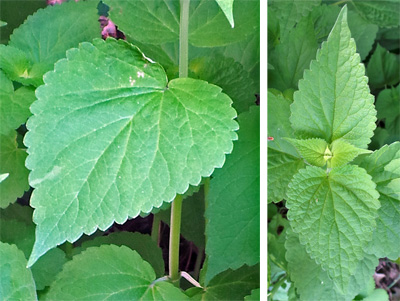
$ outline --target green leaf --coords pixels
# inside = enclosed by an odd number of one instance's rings
[[[287,262],[285,256],[285,246],[284,246],[286,239],[286,232],[289,227],[289,223],[287,219],[283,218],[280,214],[276,214],[271,220],[268,224],[268,259],[271,259],[277,266],[283,270],[287,270]]]
[[[356,157],[359,155],[364,154],[372,152],[364,149],[360,149],[350,144],[343,140],[339,139],[340,140],[335,140],[331,145],[332,154],[332,158],[328,162],[328,166],[331,167],[339,167],[346,164],[351,161]]]
[[[3,173],[5,174],[0,174],[0,183],[4,181],[9,175],[9,173]]]
[[[376,25],[370,23],[361,17],[355,12],[350,10],[349,12],[348,23],[351,33],[352,38],[356,41],[357,51],[360,54],[361,60],[364,60],[368,55],[371,50],[375,40],[379,27]]]
[[[234,120],[236,113],[231,106],[231,100],[217,87],[200,80],[178,79],[170,81],[167,86],[166,76],[160,65],[147,61],[136,47],[122,40],[107,39],[107,41],[96,39],[93,44],[81,43],[80,48],[68,51],[67,58],[56,63],[55,72],[49,72],[45,78],[46,84],[36,90],[38,100],[31,107],[33,114],[27,125],[29,130],[24,140],[29,149],[29,156],[26,163],[31,172],[30,183],[35,188],[30,203],[35,209],[34,220],[37,225],[37,240],[29,263],[31,264],[49,249],[67,240],[74,243],[83,233],[90,234],[98,228],[105,231],[113,222],[124,223],[128,217],[136,217],[141,211],[150,212],[152,208],[161,206],[163,202],[171,202],[177,193],[182,195],[190,185],[198,185],[202,177],[208,177],[215,168],[223,165],[226,154],[232,151],[238,125]]]
[[[322,5],[315,7],[310,14],[314,21],[315,34],[318,42],[320,43],[324,41],[328,36],[333,27],[338,16],[340,11],[340,7],[335,5],[330,5],[322,4]]]
[[[0,27],[6,26],[7,24],[8,23],[0,20]]]
[[[273,0],[275,1],[270,1],[271,3],[270,7],[271,13],[273,12],[278,16],[280,28],[280,32],[281,40],[286,38],[289,33],[294,27],[301,19],[301,18],[306,16],[312,11],[314,7],[320,5],[321,0],[317,0],[303,1],[291,0],[285,1]]]
[[[257,301],[260,300],[260,289],[258,288],[259,289],[254,289],[251,291],[251,295],[245,296],[244,301],[248,301],[255,300]]]
[[[272,136],[274,140],[268,142],[268,202],[278,202],[285,198],[287,187],[293,175],[297,173],[297,171],[306,165],[295,149],[289,142],[281,138],[290,137],[294,138],[293,131],[289,122],[290,110],[290,101],[281,95],[276,95],[269,91],[268,94],[268,136]]]
[[[114,245],[103,245],[103,246],[90,248],[78,255],[74,256],[72,261],[66,263],[61,273],[58,274],[57,279],[53,283],[46,297],[49,300],[76,300],[80,299],[91,300],[95,299],[122,300],[187,300],[187,297],[177,288],[173,284],[165,282],[154,282],[156,275],[150,264],[143,260],[138,253],[124,246],[119,247]]]
[[[259,262],[259,230],[260,226],[259,195],[260,186],[259,169],[260,164],[259,157],[259,107],[253,106],[250,111],[240,114],[238,118],[240,127],[238,134],[239,138],[232,154],[228,156],[223,169],[219,169],[215,171],[211,180],[205,216],[207,221],[206,226],[206,253],[208,257],[208,267],[205,281],[207,284],[212,277],[229,268],[235,269],[245,264],[253,265]]]
[[[400,135],[400,84],[396,88],[386,89],[381,91],[378,96],[376,102],[375,106],[377,111],[377,115],[378,119],[384,120],[385,124],[385,128],[389,133],[392,138],[388,143],[399,139]]]
[[[33,209],[29,206],[23,206],[17,203],[14,203],[9,206],[5,209],[0,209],[0,219],[5,220],[12,220],[14,219],[23,222],[28,225],[32,224],[32,219]]]
[[[400,249],[398,245],[392,242],[396,241],[400,241],[400,225],[399,223],[400,217],[400,142],[399,141],[390,145],[386,145],[368,156],[362,158],[358,164],[368,172],[372,177],[373,181],[377,184],[377,189],[380,195],[379,199],[381,206],[378,211],[378,217],[376,220],[377,225],[374,231],[370,252],[379,257],[388,257],[394,259],[400,257]]]
[[[321,296],[324,296],[324,299],[332,301],[352,300],[356,295],[365,290],[371,279],[378,262],[378,258],[369,254],[357,263],[356,272],[351,277],[344,291],[341,291],[330,278],[327,272],[310,257],[305,248],[305,246],[301,245],[298,236],[289,228],[287,232],[287,239],[285,245],[287,250],[286,255],[288,262],[288,270],[297,292],[300,296],[300,300],[320,300]]]
[[[18,248],[20,250],[24,253],[25,257],[28,258],[33,246],[34,240],[34,233],[35,229],[33,223],[27,224],[22,221],[14,219],[8,219],[4,218],[4,215],[2,211],[0,222],[0,240],[7,243],[11,244],[15,244]]]
[[[164,263],[161,250],[149,235],[145,235],[140,233],[124,232],[115,232],[105,236],[96,237],[95,239],[84,242],[81,247],[74,248],[74,255],[80,253],[90,247],[99,246],[106,244],[113,244],[119,246],[125,245],[133,250],[137,251],[140,256],[146,261],[151,264],[155,272],[157,277],[164,275],[165,270]]]
[[[31,16],[19,27],[11,34],[9,45],[25,52],[28,60],[33,63],[32,69],[28,71],[26,76],[36,83],[42,83],[42,79],[43,74],[52,69],[55,62],[64,57],[66,50],[78,46],[79,42],[90,41],[94,38],[100,36],[100,31],[97,12],[97,1],[81,1],[77,3],[74,0],[61,5],[49,6],[47,8],[38,10],[35,14]]]
[[[388,86],[397,84],[400,80],[400,62],[399,55],[394,54],[389,52],[378,44],[373,54],[372,55],[367,67],[367,72],[369,79],[369,83],[373,89],[377,89]]]
[[[250,267],[244,266],[236,270],[228,270],[221,273],[215,277],[208,283],[203,292],[192,297],[191,300],[243,300],[244,297],[250,294],[252,290],[259,288],[260,284],[259,265]]]
[[[224,13],[230,24],[233,29],[234,27],[233,8],[233,4],[234,0],[216,0],[221,9]]]
[[[37,300],[35,286],[31,271],[25,267],[27,262],[23,254],[16,246],[0,242],[0,283],[0,300]]]
[[[292,31],[288,35],[286,39],[281,40],[281,41],[272,52],[269,60],[274,63],[274,69],[269,72],[269,78],[268,82],[270,88],[275,88],[281,91],[284,91],[290,88],[297,89],[298,82],[303,76],[304,71],[315,57],[317,49],[317,42],[315,37],[313,23],[311,17],[307,17],[302,19]]]
[[[375,289],[368,297],[363,299],[363,301],[385,301],[389,300],[389,296],[386,290],[382,289]]]
[[[325,165],[328,159],[332,158],[332,154],[325,140],[317,138],[308,139],[302,140],[286,138],[286,140],[290,142],[298,151],[300,154],[309,164],[321,167]]]
[[[239,114],[240,113],[249,110],[249,107],[255,103],[255,94],[258,90],[250,76],[249,72],[246,71],[241,64],[237,62],[232,58],[226,57],[217,53],[215,55],[211,55],[206,57],[202,57],[191,60],[189,64],[189,72],[190,77],[204,80],[217,85],[222,88],[224,92],[232,98],[233,102],[233,106]]]
[[[331,169],[329,174],[321,168],[308,166],[295,175],[289,186],[288,197],[286,205],[289,209],[288,218],[294,231],[299,234],[300,242],[305,245],[312,258],[326,271],[338,287],[344,290],[350,278],[354,274],[357,264],[366,254],[365,248],[372,237],[372,232],[376,225],[375,220],[379,206],[379,195],[375,189],[375,184],[364,169],[351,165]]]
[[[364,18],[370,22],[377,25],[381,27],[392,27],[400,25],[400,17],[399,2],[396,0],[367,1],[357,0],[353,0],[349,2],[351,2],[355,8],[356,11]]]
[[[118,0],[106,0],[105,3],[110,7],[109,16],[114,23],[117,24],[119,29],[123,31],[128,40],[136,40],[142,43],[146,43],[160,45],[164,43],[175,41],[179,39],[179,1],[173,1],[161,0],[163,1],[149,0],[123,1]]]
[[[330,34],[327,41],[323,43],[321,48],[317,53],[316,61],[311,61],[310,70],[304,71],[304,79],[299,81],[299,91],[294,92],[294,101],[290,108],[292,113],[290,120],[298,138],[322,138],[329,144],[340,138],[359,148],[366,148],[372,136],[375,125],[375,111],[373,105],[374,98],[369,92],[364,67],[360,62],[360,58],[356,51],[356,47],[347,25],[347,10],[346,5],[341,11],[335,25]]]

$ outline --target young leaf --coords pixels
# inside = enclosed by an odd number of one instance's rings
[[[46,298],[50,300],[72,300],[83,299],[88,300],[99,299],[103,300],[107,299],[114,300],[187,300],[187,297],[177,288],[173,284],[163,281],[155,282],[156,277],[155,273],[150,264],[143,260],[138,253],[124,246],[119,247],[114,245],[103,245],[103,246],[90,248],[78,255],[74,256],[73,260],[65,264],[63,269],[51,286]]]
[[[285,139],[290,142],[298,151],[303,158],[310,164],[312,165],[321,167],[325,165],[328,160],[332,158],[332,153],[327,144],[325,140],[317,138],[315,138],[302,140],[287,138]]]
[[[316,61],[311,61],[310,70],[304,71],[304,79],[299,81],[299,91],[294,92],[294,101],[291,107],[292,114],[290,120],[298,138],[321,138],[330,144],[335,140],[341,138],[359,148],[366,148],[375,127],[375,111],[373,105],[374,98],[369,92],[364,67],[360,62],[360,58],[356,51],[355,42],[351,37],[347,22],[347,7],[345,6],[341,11],[327,41],[323,43],[321,49],[317,52]]]
[[[9,45],[24,51],[29,61],[33,63],[32,70],[28,70],[28,75],[33,81],[42,83],[42,78],[43,74],[52,69],[55,62],[61,58],[65,57],[65,51],[72,47],[76,47],[81,42],[86,41],[90,41],[94,38],[100,36],[100,32],[96,7],[98,3],[95,1],[81,1],[77,3],[74,0],[61,5],[49,6],[47,8],[38,10],[34,15],[28,17],[24,24],[17,28],[10,37]]]
[[[208,283],[203,292],[201,292],[191,298],[191,300],[243,300],[244,297],[250,294],[252,290],[259,287],[259,265],[250,267],[244,266],[236,270],[228,270],[221,273],[216,276]]]
[[[378,25],[381,27],[392,27],[400,25],[399,23],[400,17],[399,2],[396,0],[369,1],[354,0],[351,2],[355,9],[361,16],[370,22]]]
[[[299,234],[300,242],[306,245],[307,250],[315,260],[325,270],[340,289],[344,291],[349,281],[350,276],[354,274],[357,264],[366,254],[365,248],[372,237],[372,232],[376,225],[375,220],[379,206],[379,195],[375,189],[375,184],[365,170],[356,166],[346,165],[345,166],[332,169],[328,175],[322,168],[308,166],[295,175],[289,186],[287,204],[289,209],[288,218],[294,231]]]
[[[230,24],[232,28],[234,28],[233,9],[233,4],[234,0],[216,0],[221,9],[224,13]]]
[[[206,253],[208,257],[208,267],[205,281],[206,285],[212,277],[229,268],[236,269],[245,264],[253,265],[259,262],[259,191],[260,187],[259,174],[259,107],[252,106],[249,111],[239,115],[239,121],[240,129],[238,133],[239,137],[233,152],[227,159],[223,169],[216,170],[210,182],[210,187],[205,216],[207,220],[206,227]]]
[[[328,162],[328,167],[332,168],[335,167],[339,167],[346,164],[346,163],[350,162],[356,157],[359,155],[364,154],[372,152],[364,149],[360,149],[350,144],[343,140],[339,139],[340,140],[335,140],[331,145],[332,154],[332,158]]]
[[[359,160],[359,166],[365,168],[367,172],[371,175],[373,180],[377,185],[377,189],[380,195],[379,199],[381,206],[378,211],[378,217],[376,220],[377,226],[373,234],[373,239],[370,251],[378,257],[388,257],[396,260],[400,255],[400,249],[399,245],[392,242],[400,241],[400,223],[399,225],[400,216],[400,141],[390,145],[386,145],[373,153]]]
[[[49,72],[45,78],[45,85],[37,89],[38,100],[31,107],[33,114],[27,125],[29,131],[24,140],[29,149],[29,156],[26,163],[31,172],[30,183],[35,189],[30,203],[35,209],[34,220],[37,225],[37,240],[29,263],[31,264],[49,249],[67,240],[74,243],[83,233],[90,234],[98,228],[105,231],[113,222],[124,223],[128,217],[136,217],[141,211],[150,212],[153,207],[159,207],[164,201],[171,202],[177,193],[183,194],[190,185],[198,185],[202,177],[208,177],[215,168],[223,165],[225,154],[231,152],[236,135],[237,124],[234,120],[236,113],[231,106],[231,100],[217,87],[200,80],[178,79],[170,81],[167,86],[166,76],[160,65],[147,61],[136,47],[122,40],[107,39],[107,41],[96,39],[92,43],[82,43],[79,49],[73,49],[67,52],[67,58],[56,63],[55,72]]]
[[[369,83],[372,87],[376,89],[384,87],[389,85],[393,85],[397,84],[400,80],[400,60],[399,55],[394,54],[389,52],[378,44],[368,64],[367,68],[367,72],[369,79]]]
[[[305,246],[300,244],[298,236],[289,228],[287,231],[287,239],[285,245],[287,250],[286,255],[288,262],[288,270],[297,292],[300,296],[300,300],[319,300],[323,295],[326,300],[334,301],[351,300],[362,291],[365,290],[370,280],[378,263],[378,258],[372,255],[368,254],[362,260],[357,263],[356,272],[350,278],[350,280],[344,291],[340,290],[331,279],[326,271],[312,259],[306,250]]]
[[[274,63],[274,69],[269,72],[269,78],[268,82],[270,88],[275,88],[283,92],[288,88],[297,89],[298,82],[303,76],[304,71],[315,57],[317,49],[317,42],[315,36],[313,23],[311,17],[307,17],[302,19],[293,30],[289,33],[287,38],[282,40],[281,41],[272,52],[269,60]]]
[[[113,244],[119,246],[125,245],[133,250],[137,251],[140,256],[146,261],[150,263],[155,272],[157,277],[163,276],[165,271],[164,263],[161,250],[149,235],[145,235],[140,233],[124,232],[114,232],[106,236],[95,237],[95,239],[84,242],[81,247],[74,248],[73,255],[80,253],[90,247],[99,246],[106,244]]]
[[[23,254],[15,245],[11,245],[6,243],[0,242],[0,269],[1,273],[0,278],[0,300],[37,300],[35,284],[30,270],[26,268],[27,262]]]

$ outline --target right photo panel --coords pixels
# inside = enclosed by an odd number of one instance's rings
[[[268,6],[268,300],[340,301],[345,300],[400,300],[400,76],[400,0],[382,1],[270,1]]]

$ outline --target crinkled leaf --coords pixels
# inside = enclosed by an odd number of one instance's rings
[[[379,199],[381,206],[378,211],[378,217],[376,220],[377,225],[374,231],[370,252],[380,257],[388,257],[394,259],[400,257],[400,249],[399,245],[393,242],[400,241],[400,177],[400,141],[390,145],[386,145],[373,153],[359,160],[359,165],[364,168],[371,175],[373,180],[377,185],[377,189],[380,195]]]
[[[384,120],[385,124],[385,128],[393,138],[392,142],[395,140],[399,140],[400,134],[400,84],[396,88],[386,89],[380,92],[377,98],[375,106],[376,106],[377,114],[378,119]]]
[[[37,240],[29,263],[31,264],[49,249],[67,240],[74,243],[83,233],[90,234],[98,228],[105,231],[113,222],[124,223],[128,217],[136,217],[141,211],[150,212],[153,206],[160,207],[163,201],[171,202],[177,193],[182,194],[187,190],[189,185],[198,185],[202,177],[208,177],[215,168],[223,165],[226,153],[231,153],[238,123],[233,120],[237,113],[232,109],[229,97],[222,93],[220,88],[202,81],[187,78],[169,81],[167,88],[166,76],[160,65],[147,61],[136,47],[122,40],[109,39],[105,41],[96,39],[93,44],[83,42],[79,48],[68,51],[67,58],[56,63],[55,72],[49,72],[45,78],[45,85],[36,90],[38,100],[31,107],[33,114],[27,125],[29,131],[25,137],[25,142],[29,147],[29,156],[26,163],[31,172],[30,183],[35,188],[30,203],[35,209],[34,220],[37,225]]]
[[[367,67],[367,72],[369,79],[369,83],[372,88],[376,89],[388,86],[397,84],[400,80],[400,60],[399,55],[394,54],[389,52],[378,44],[373,54],[372,55]]]
[[[115,232],[105,236],[96,237],[95,239],[84,242],[81,247],[74,248],[74,254],[80,253],[90,247],[99,246],[106,244],[113,244],[119,246],[125,245],[133,250],[137,251],[140,256],[146,261],[151,264],[155,272],[157,277],[161,277],[164,273],[165,269],[161,250],[149,235],[145,235],[140,233],[124,232]]]
[[[297,291],[300,296],[300,300],[320,300],[321,296],[324,296],[324,299],[332,301],[352,300],[356,295],[365,290],[374,272],[375,268],[378,263],[378,259],[372,255],[367,254],[366,257],[357,263],[356,272],[351,277],[344,291],[341,291],[330,278],[325,270],[312,259],[311,259],[304,246],[300,244],[298,236],[289,228],[287,232],[287,240],[285,244],[287,250],[286,255],[291,280],[292,280]]]
[[[364,18],[370,22],[378,25],[381,27],[392,27],[400,25],[400,5],[398,0],[391,0],[371,1],[355,0],[350,1],[353,5],[356,12],[360,14]]]
[[[321,0],[317,0],[303,1],[291,0],[285,1],[273,0],[275,1],[270,1],[271,3],[270,7],[271,11],[277,14],[279,21],[280,29],[280,33],[281,39],[285,39],[289,32],[293,29],[297,22],[299,22],[301,18],[308,15],[313,8],[321,3]]]
[[[155,44],[159,45],[161,44],[178,40],[179,36],[179,1],[172,1],[164,0],[160,1],[152,0],[138,0],[132,1],[110,0],[106,0],[105,3],[110,7],[109,16],[112,21],[117,24],[119,29],[123,31],[128,40],[136,40],[143,43]]]
[[[78,46],[79,42],[90,41],[94,38],[100,36],[100,31],[97,12],[97,1],[81,1],[79,2],[71,1],[62,5],[48,6],[47,8],[38,10],[34,15],[28,17],[24,24],[17,28],[10,37],[9,45],[24,51],[29,61],[33,63],[32,67],[25,76],[41,83],[43,74],[52,69],[55,62],[61,58],[65,57],[66,50]]]
[[[0,135],[0,173],[8,173],[9,175],[0,185],[0,208],[4,208],[16,201],[17,198],[22,196],[24,192],[29,189],[28,178],[29,172],[25,166],[25,160],[27,155],[25,150],[18,148],[15,130],[8,135]]]
[[[350,10],[349,12],[348,23],[351,33],[352,37],[356,43],[357,51],[360,55],[362,61],[365,59],[371,50],[373,45],[379,28],[378,26],[367,21],[361,17],[355,12]]]
[[[259,265],[249,267],[244,266],[236,270],[232,270],[230,269],[221,273],[216,276],[205,286],[204,291],[192,297],[191,300],[243,300],[244,297],[250,294],[253,289],[259,288],[260,284],[260,278]]]
[[[268,91],[268,136],[274,137],[274,140],[268,142],[268,202],[278,202],[285,198],[288,184],[295,173],[300,169],[304,167],[304,162],[295,149],[289,142],[281,138],[288,137],[293,137],[294,139],[293,131],[289,122],[290,110],[290,101],[281,95],[276,95]]]
[[[299,234],[300,242],[305,245],[312,258],[326,270],[331,278],[340,289],[344,290],[351,276],[355,271],[357,264],[366,254],[366,246],[372,237],[372,233],[376,225],[375,220],[380,205],[378,199],[379,195],[375,189],[375,184],[364,169],[351,165],[331,169],[328,175],[322,168],[308,166],[295,175],[289,186],[287,205],[289,209],[288,218],[294,231]]]
[[[239,138],[231,155],[227,159],[223,169],[219,169],[215,171],[211,180],[205,216],[207,220],[206,227],[206,253],[208,257],[208,268],[205,282],[208,283],[212,277],[229,268],[235,269],[245,264],[252,265],[259,262],[259,230],[260,226],[259,221],[260,216],[259,201],[260,180],[259,175],[259,152],[260,148],[259,143],[259,107],[252,106],[249,112],[241,113],[238,118],[240,127],[238,134]]]
[[[233,8],[233,4],[234,0],[216,0],[221,9],[224,13],[230,24],[232,28],[234,27]]]
[[[239,113],[246,111],[248,111],[249,107],[255,103],[255,94],[258,90],[248,72],[244,70],[243,66],[232,58],[225,57],[220,54],[214,54],[216,55],[205,57],[197,58],[191,61],[189,65],[190,77],[205,80],[222,88],[224,92],[232,98],[233,102],[233,106],[237,111]]]
[[[316,60],[311,62],[310,69],[304,72],[304,79],[299,81],[299,91],[294,92],[294,101],[290,108],[292,113],[290,120],[298,138],[321,138],[330,143],[340,138],[359,148],[366,148],[375,127],[375,111],[373,105],[374,98],[369,92],[364,67],[360,62],[360,58],[356,51],[356,47],[347,25],[347,10],[346,5],[339,15],[336,23],[329,36],[327,41],[323,43],[321,48],[317,53]]]
[[[298,82],[303,76],[304,71],[315,57],[317,49],[317,42],[315,37],[313,23],[311,17],[301,19],[301,20],[297,25],[289,34],[287,38],[282,40],[280,44],[272,51],[269,61],[274,63],[274,69],[269,72],[268,84],[270,88],[275,88],[283,92],[285,90],[290,88],[297,89]]]
[[[343,140],[339,139],[340,140],[336,140],[331,144],[330,148],[331,147],[332,156],[328,162],[328,166],[331,167],[339,167],[346,164],[346,163],[350,162],[356,157],[359,155],[369,153],[372,151],[358,148],[347,142]]]
[[[35,284],[30,270],[26,266],[27,262],[22,252],[15,245],[11,245],[6,243],[0,242],[0,284],[0,300],[37,300]]]
[[[138,253],[124,246],[119,247],[114,245],[103,245],[103,246],[90,248],[80,254],[73,257],[73,260],[65,264],[63,270],[58,274],[57,278],[53,283],[46,297],[49,300],[78,300],[82,299],[89,300],[98,299],[119,300],[186,300],[187,298],[181,291],[172,284],[163,281],[159,282],[153,282],[156,278],[155,273],[150,264],[143,260]]]
[[[325,140],[318,138],[307,139],[303,140],[286,138],[286,140],[290,142],[298,151],[299,153],[308,163],[312,165],[321,167],[325,165],[328,159],[332,158],[332,154],[328,147],[328,145]]]

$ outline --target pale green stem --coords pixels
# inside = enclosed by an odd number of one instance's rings
[[[188,42],[189,20],[189,8],[190,0],[180,0],[180,34],[179,39],[180,43],[179,48],[179,77],[184,78],[188,76]]]
[[[195,279],[199,279],[199,274],[201,265],[203,258],[203,254],[204,248],[202,247],[198,247],[198,252],[197,256],[193,273]]]
[[[273,288],[269,294],[268,295],[268,299],[271,300],[273,299],[274,294],[278,291],[279,287],[281,287],[286,280],[287,279],[287,275],[282,276],[276,283],[275,283]]]
[[[169,276],[171,280],[175,285],[179,287],[179,281],[180,277],[179,268],[179,254],[180,232],[181,221],[182,203],[183,198],[182,195],[177,195],[172,203],[171,211],[170,230],[169,253]]]
[[[159,244],[159,237],[160,225],[161,219],[160,219],[158,214],[153,214],[153,219],[151,235],[152,240],[157,243],[158,246]]]

